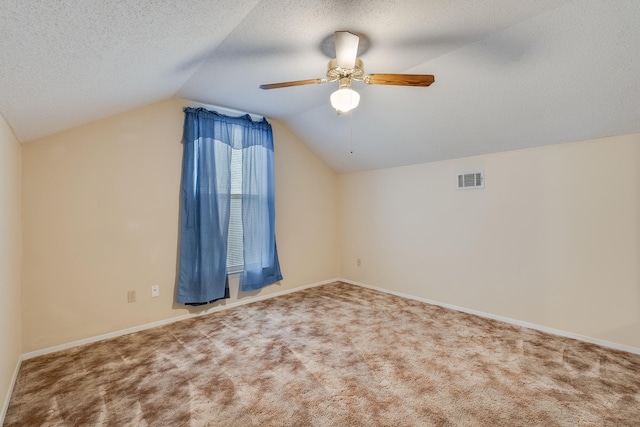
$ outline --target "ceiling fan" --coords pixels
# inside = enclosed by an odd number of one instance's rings
[[[332,94],[330,99],[332,105],[336,110],[338,114],[345,113],[358,106],[360,95],[351,87],[353,81],[361,81],[367,84],[396,85],[403,86],[420,86],[425,87],[431,85],[435,80],[433,75],[415,74],[364,74],[364,68],[363,61],[357,55],[360,37],[356,34],[346,31],[335,31],[334,38],[336,57],[328,62],[326,78],[319,78],[261,85],[260,89],[274,89],[288,87],[331,82],[339,82],[339,89]]]

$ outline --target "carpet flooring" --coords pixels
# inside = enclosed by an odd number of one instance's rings
[[[3,426],[455,426],[640,426],[640,355],[629,354],[338,282],[139,332],[27,360],[22,364]]]

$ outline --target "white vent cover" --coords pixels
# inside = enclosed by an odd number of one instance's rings
[[[484,172],[480,171],[481,172],[463,173],[457,175],[457,189],[471,189],[484,188]]]

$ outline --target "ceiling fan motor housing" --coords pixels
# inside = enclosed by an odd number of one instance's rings
[[[326,74],[330,82],[341,80],[347,78],[353,80],[363,80],[364,72],[364,65],[362,60],[356,57],[354,68],[350,69],[345,69],[338,66],[337,59],[333,59],[328,63],[327,70]]]

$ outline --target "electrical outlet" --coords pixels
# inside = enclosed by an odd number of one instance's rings
[[[127,292],[127,302],[130,303],[136,302],[136,292],[135,290],[131,290]]]
[[[151,287],[151,295],[153,298],[158,297],[159,297],[159,286],[157,285],[155,285]]]
[[[361,265],[361,260],[359,257],[356,261],[357,268],[358,267],[362,266]]]

